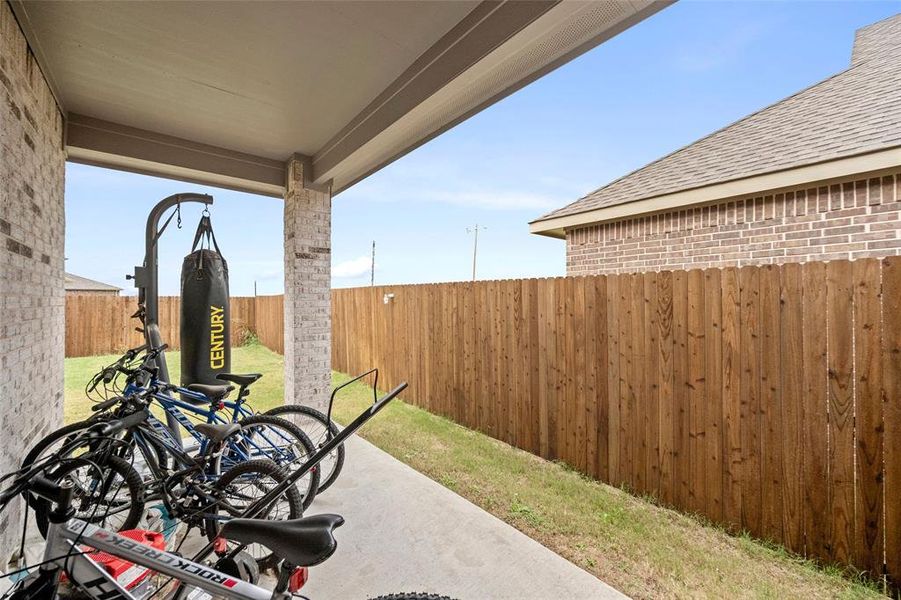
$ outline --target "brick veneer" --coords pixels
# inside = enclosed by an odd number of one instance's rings
[[[284,210],[284,259],[285,263],[284,328],[285,395],[286,403],[304,404],[325,410],[331,387],[331,275],[331,196],[329,191],[305,187],[303,170],[305,166],[303,161],[295,158],[289,161]]]
[[[64,182],[63,121],[53,97],[7,3],[0,0],[0,473],[6,473],[18,466],[24,450],[62,421],[64,330]],[[11,505],[0,517],[0,569],[5,568],[6,559],[18,546],[15,541],[20,525],[19,506]]]
[[[575,228],[566,231],[568,275],[580,275],[678,269],[879,257],[901,254],[901,171],[846,182],[832,183],[749,198],[733,199],[716,204]]]

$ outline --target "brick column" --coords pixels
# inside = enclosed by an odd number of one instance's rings
[[[285,278],[284,313],[285,402],[309,405],[324,410],[330,393],[331,325],[330,301],[331,239],[331,193],[329,188],[311,186],[305,179],[305,170],[308,174],[309,160],[296,155],[287,164],[287,184],[284,208],[284,244]]]
[[[63,406],[64,312],[64,183],[63,120],[53,97],[6,2],[0,2],[0,474],[17,469],[26,451],[39,439],[62,424]],[[5,569],[8,558],[18,546],[21,518],[18,502],[14,502],[0,517],[0,569]]]

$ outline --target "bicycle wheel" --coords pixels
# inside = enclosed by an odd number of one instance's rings
[[[207,519],[206,532],[209,540],[213,541],[218,537],[222,521],[240,516],[245,509],[285,479],[285,471],[269,460],[254,460],[239,464],[227,470],[216,482],[213,487],[217,502],[208,512],[217,516]],[[274,520],[282,520],[300,518],[303,513],[303,505],[301,495],[295,487],[291,486],[274,502],[254,518]],[[258,544],[252,544],[245,549],[257,562],[261,570],[276,566],[279,560],[266,548]]]
[[[427,593],[415,592],[410,593],[400,593],[384,595],[369,599],[371,600],[452,600],[447,596]]]
[[[144,486],[140,475],[128,462],[117,456],[101,456],[84,454],[79,457],[66,460],[59,465],[44,472],[45,477],[57,483],[67,481],[73,483],[74,491],[72,506],[75,510],[74,517],[113,531],[119,531],[136,528],[143,514],[144,504]],[[49,520],[50,502],[39,500],[34,503],[36,523],[41,535],[46,537]]]
[[[69,424],[48,434],[31,447],[22,462],[21,468],[28,468],[38,460],[51,455],[68,446],[77,439],[78,435],[97,423],[98,421],[85,420]],[[65,456],[75,456],[91,449],[86,446],[71,449]]]
[[[317,450],[321,448],[330,438],[336,436],[340,430],[333,421],[329,421],[327,416],[314,408],[302,405],[285,405],[268,410],[265,414],[283,418],[296,425],[309,437]],[[320,482],[317,493],[322,493],[335,482],[343,467],[345,456],[344,444],[341,444],[323,458],[319,465]]]
[[[238,422],[243,428],[227,440],[222,459],[222,471],[247,460],[270,459],[287,472],[302,466],[316,450],[308,437],[300,428],[284,419],[267,415],[253,415]],[[302,497],[304,509],[308,508],[315,497],[319,484],[320,476],[318,465],[298,480],[296,486]]]
[[[87,441],[83,444],[78,443],[78,437],[91,427],[103,421],[96,419],[89,419],[67,425],[50,433],[35,444],[26,455],[22,462],[21,468],[26,468],[46,457],[66,449],[64,457],[76,457],[86,452],[96,452],[105,443],[109,442],[109,439]],[[160,448],[153,444],[149,444],[150,449],[156,454],[152,457],[156,464],[166,467],[168,458],[165,450]],[[130,433],[126,432],[123,438],[126,442],[127,447],[133,448]],[[126,459],[131,459],[130,451],[123,453],[120,448],[116,453]],[[145,461],[148,457],[143,457]]]

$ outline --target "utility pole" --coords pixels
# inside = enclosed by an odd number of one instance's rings
[[[374,239],[372,243],[371,264],[371,286],[374,286],[375,261],[376,243]]]
[[[258,281],[254,280],[254,297],[257,297],[257,282]]]
[[[472,278],[474,282],[476,279],[477,252],[478,248],[478,234],[480,229],[487,229],[487,227],[481,227],[477,224],[472,228],[467,228],[467,233],[474,233],[473,261],[472,262]]]

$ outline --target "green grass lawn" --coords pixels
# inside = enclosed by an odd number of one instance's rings
[[[732,536],[717,528],[614,488],[588,479],[558,464],[549,462],[396,400],[360,431],[362,436],[392,455],[488,511],[632,597],[875,598],[882,596],[874,585],[844,576],[837,568],[822,569],[775,546],[765,545],[746,536]],[[254,385],[251,400],[259,411],[282,403],[283,358],[260,345],[233,349],[232,364],[235,372],[263,372],[266,376]],[[84,417],[90,410],[81,390],[91,375],[116,357],[66,359],[66,422]],[[336,418],[347,423],[371,402],[371,388],[355,383],[336,401]],[[178,353],[169,353],[170,370],[177,371]],[[335,384],[347,379],[346,375],[334,374]],[[540,577],[540,565],[536,565],[536,576]]]

